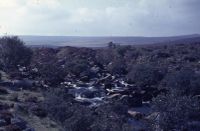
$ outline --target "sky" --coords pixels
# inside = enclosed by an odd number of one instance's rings
[[[200,34],[200,0],[0,0],[0,35],[36,35],[77,36],[168,36],[190,34]]]

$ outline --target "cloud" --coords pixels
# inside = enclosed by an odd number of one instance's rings
[[[34,34],[47,33],[52,26],[51,24],[57,21],[56,25],[57,24],[59,24],[60,20],[65,17],[67,16],[67,12],[64,9],[64,8],[59,1],[55,0],[41,0],[43,1],[35,0],[6,0],[6,2],[2,1],[1,0],[0,7],[0,15],[1,19],[0,24],[4,29],[5,30],[0,30],[1,33],[18,34]],[[59,21],[56,20],[59,19]]]
[[[200,0],[150,0],[94,0],[96,1],[90,0],[0,0],[0,32],[1,34],[6,32],[10,34],[26,34],[49,35],[109,35],[136,35],[155,36],[174,35],[194,33],[200,33],[200,24],[198,24],[200,16]]]

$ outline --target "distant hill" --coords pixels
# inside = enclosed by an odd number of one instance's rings
[[[53,47],[62,46],[67,46],[86,47],[103,47],[107,45],[107,43],[112,42],[117,44],[126,45],[141,45],[145,44],[164,43],[184,42],[195,41],[200,42],[200,35],[198,34],[193,34],[191,35],[174,36],[168,37],[89,37],[69,36],[19,36],[20,38],[24,40],[27,45],[32,46],[49,46]]]

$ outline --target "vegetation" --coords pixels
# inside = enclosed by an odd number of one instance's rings
[[[200,93],[200,74],[196,73],[191,69],[181,69],[180,71],[174,72],[167,75],[164,82],[163,81],[165,88],[172,90],[174,90],[178,92],[182,95],[190,95],[194,96],[195,95],[199,95]]]
[[[144,130],[161,130],[165,131],[172,130],[200,130],[200,102],[199,98],[200,92],[200,43],[166,45],[132,46],[122,46],[109,42],[108,47],[95,49],[89,48],[61,47],[59,48],[29,48],[17,37],[2,37],[0,40],[0,69],[7,72],[10,76],[14,75],[12,80],[19,79],[23,81],[30,79],[35,82],[34,85],[37,91],[45,98],[38,102],[36,97],[32,97],[27,101],[19,102],[23,109],[27,109],[27,113],[34,110],[34,114],[49,118],[57,123],[65,130],[70,131],[121,131]],[[138,112],[134,111],[130,112],[130,108],[137,109],[139,105],[140,108],[150,109],[149,113]],[[100,96],[103,96],[102,103],[94,105],[90,104]],[[153,119],[149,118],[152,114],[157,114]],[[5,85],[14,85],[13,83],[5,82]],[[25,86],[19,84],[20,90]],[[84,95],[78,93],[83,90]]]
[[[158,112],[159,112],[157,120],[153,120],[154,126],[153,128],[159,128],[155,126],[159,126],[160,131],[162,128],[164,131],[173,130],[189,130],[193,129],[196,130],[200,130],[200,128],[197,121],[200,121],[200,112],[199,114],[200,108],[200,104],[198,99],[194,97],[190,96],[182,95],[176,93],[178,92],[173,91],[168,94],[164,95],[160,95],[153,100],[153,109]]]
[[[126,121],[127,107],[123,105],[116,103],[104,105],[99,107],[95,109],[93,109],[86,107],[80,103],[75,102],[72,97],[68,96],[66,90],[60,89],[54,89],[45,93],[46,95],[46,100],[43,106],[44,106],[46,110],[49,114],[51,118],[59,122],[66,130],[73,131],[107,131],[107,130],[114,131],[120,131],[125,130],[124,127],[132,129],[131,128],[130,124],[129,127],[125,124]],[[116,120],[115,117],[116,117],[120,118]]]
[[[2,68],[7,71],[8,70],[12,68],[17,68],[18,65],[23,66],[27,66],[30,62],[32,54],[32,53],[31,49],[27,48],[24,44],[24,42],[19,39],[20,38],[13,36],[15,37],[4,37],[0,38],[0,65],[2,65]]]
[[[133,66],[127,76],[128,81],[130,81],[132,83],[136,83],[138,86],[143,87],[151,85],[152,86],[158,84],[164,77],[166,73],[166,71],[164,67],[160,68],[150,64],[139,64],[137,65],[133,65]]]

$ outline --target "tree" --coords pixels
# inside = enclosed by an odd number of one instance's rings
[[[24,45],[24,42],[17,37],[15,36],[8,36],[0,38],[0,65],[2,65],[3,70],[8,71],[8,70],[13,68],[17,68],[18,65],[23,66],[27,66],[30,62],[32,54],[32,53],[31,49],[30,49]]]
[[[115,48],[116,46],[116,44],[111,41],[111,42],[108,43],[108,47],[111,48]]]

